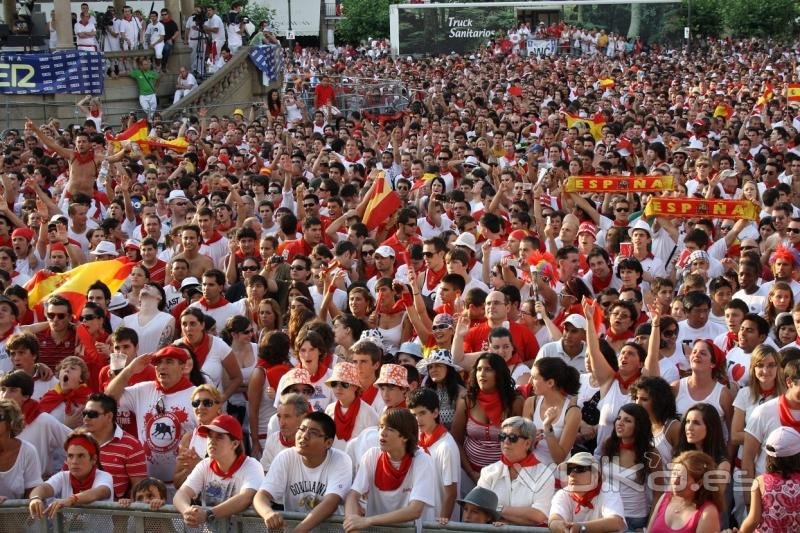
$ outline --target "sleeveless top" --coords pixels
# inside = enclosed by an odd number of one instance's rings
[[[800,473],[795,472],[790,475],[789,479],[784,479],[780,474],[768,473],[763,474],[764,492],[762,496],[762,516],[761,521],[755,531],[759,533],[769,533],[792,532],[800,531]]]
[[[450,431],[455,413],[455,400],[451,400],[445,387],[441,387],[437,385],[434,389],[439,399],[439,414],[441,423]]]
[[[467,402],[467,421],[464,445],[464,450],[470,464],[477,470],[499,461],[501,456],[501,451],[500,444],[497,437],[500,432],[501,428],[492,424],[480,422],[474,419],[470,413],[472,406]]]
[[[649,509],[651,508],[652,492],[648,487],[646,490],[640,490],[641,483],[637,478],[637,474],[642,471],[639,465],[633,465],[629,467],[622,466],[617,463],[618,457],[614,457],[604,468],[604,478],[618,488],[618,493],[622,502],[625,516],[626,519],[647,517]]]
[[[599,402],[597,406],[599,408],[600,414],[597,430],[596,448],[594,453],[595,457],[600,458],[605,440],[612,435],[614,424],[620,408],[624,405],[632,401],[629,393],[627,394],[622,393],[619,383],[615,378],[604,397]]]
[[[406,314],[404,311],[403,317],[399,324],[391,328],[386,329],[379,327],[377,328],[381,334],[385,345],[391,348],[391,352],[393,353],[399,350],[401,342],[403,327],[406,318]]]
[[[723,437],[727,443],[728,435],[728,431],[725,419],[725,415],[720,402],[721,391],[726,387],[717,381],[709,395],[702,399],[696,400],[691,397],[688,386],[688,377],[679,380],[679,390],[676,396],[676,406],[678,414],[682,416],[690,408],[694,405],[700,403],[705,403],[714,407],[719,415],[723,431]]]
[[[684,526],[678,529],[671,528],[666,522],[664,518],[669,503],[672,497],[672,493],[666,492],[656,512],[656,516],[652,526],[649,530],[649,533],[695,533],[701,516],[707,506],[714,506],[713,502],[709,501],[705,503],[697,510],[694,513]]]
[[[656,449],[660,455],[664,464],[669,464],[673,456],[673,449],[666,436],[669,429],[674,423],[679,423],[677,419],[672,419],[663,427],[662,431],[653,434],[653,442]]]
[[[546,465],[554,463],[546,437],[534,442],[532,451],[538,460],[542,463]],[[553,422],[552,427],[555,438],[559,441],[564,429],[565,417],[568,410],[571,405],[572,397],[566,396],[560,413],[558,418]],[[532,420],[536,429],[544,431],[544,424],[542,419],[541,404],[544,397],[537,397],[534,409],[532,416]],[[568,450],[565,460],[571,455]]]

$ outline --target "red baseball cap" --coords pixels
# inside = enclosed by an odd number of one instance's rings
[[[184,363],[189,360],[189,354],[187,350],[176,346],[167,346],[154,353],[150,364],[155,365],[161,360],[167,358],[172,358],[180,361]]]
[[[237,419],[230,415],[225,414],[219,415],[212,420],[210,424],[202,425],[198,428],[198,434],[203,437],[207,437],[210,430],[211,431],[229,434],[234,440],[243,440],[243,432],[240,424]]]
[[[13,231],[11,235],[12,239],[18,237],[22,237],[29,241],[32,241],[34,237],[34,233],[31,229],[27,228],[18,228]]]

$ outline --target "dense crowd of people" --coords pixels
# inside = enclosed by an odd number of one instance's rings
[[[253,506],[270,529],[284,527],[283,511],[307,513],[294,530],[309,531],[334,513],[343,515],[346,532],[408,521],[455,521],[549,527],[553,531],[796,531],[800,525],[800,281],[800,107],[789,84],[798,76],[797,47],[761,41],[705,41],[688,57],[669,49],[529,57],[499,39],[469,55],[407,60],[350,48],[336,55],[307,49],[288,66],[285,88],[228,117],[206,111],[175,122],[153,116],[149,149],[106,140],[135,121],[109,126],[94,107],[76,129],[49,120],[3,136],[0,248],[0,499],[28,498],[31,516],[53,516],[62,507],[104,501],[174,504],[189,527],[215,522]],[[336,114],[337,79],[360,76],[399,80],[409,88],[412,102],[402,115]],[[80,307],[56,292],[37,305],[28,298],[38,271],[67,272],[90,261],[135,264],[118,293],[99,281],[87,287]],[[647,201],[658,199],[746,200],[755,205],[755,217],[644,216]],[[660,192],[568,191],[568,176],[671,176],[675,185]],[[313,95],[313,109],[300,103]]]

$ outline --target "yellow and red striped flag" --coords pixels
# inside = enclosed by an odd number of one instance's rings
[[[758,99],[754,107],[754,111],[761,111],[766,104],[774,98],[774,92],[772,86],[769,82],[765,82],[765,86],[762,95]]]
[[[401,207],[402,201],[395,191],[391,189],[382,171],[376,178],[370,199],[364,213],[363,221],[369,230],[375,229],[381,224],[385,222],[393,213]]]
[[[120,133],[114,136],[106,133],[106,140],[111,144],[113,151],[119,151],[121,148],[121,142],[126,140],[133,142],[145,141],[148,136],[148,125],[146,119],[141,119]]]
[[[83,264],[63,273],[55,273],[45,270],[39,271],[24,285],[28,292],[29,307],[33,308],[43,302],[47,297],[57,294],[67,299],[71,303],[73,312],[77,316],[86,301],[86,293],[90,285],[99,280],[107,285],[112,294],[116,293],[129,275],[131,270],[137,263],[128,261],[124,258],[117,259],[91,262]]]
[[[564,113],[567,123],[567,127],[570,128],[574,125],[580,122],[585,123],[589,128],[589,130],[595,140],[600,140],[602,137],[602,128],[606,122],[605,115],[601,112],[596,113],[592,118],[584,118],[569,112]]]
[[[143,141],[139,144],[145,144],[151,148],[160,148],[166,150],[171,150],[180,153],[184,153],[189,143],[185,137],[180,137],[171,140],[159,139],[155,139]]]
[[[426,184],[437,176],[436,174],[432,173],[425,173],[420,180],[415,183],[411,189],[413,191],[421,188],[426,185]]]
[[[609,78],[602,78],[604,79],[599,79],[599,86],[604,89],[614,88],[615,86],[615,82],[613,79]]]
[[[800,83],[791,83],[787,85],[787,101],[800,101]]]
[[[732,115],[733,117],[734,111],[733,107],[726,103],[722,103],[717,105],[714,111],[713,116],[714,118],[719,117],[723,117],[728,121]]]

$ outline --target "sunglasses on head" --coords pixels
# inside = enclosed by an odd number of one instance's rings
[[[502,443],[506,440],[513,444],[524,438],[521,435],[515,434],[498,433],[498,441]]]
[[[197,408],[201,406],[201,405],[204,407],[209,408],[216,404],[215,400],[209,399],[198,399],[192,401],[191,404],[193,408]]]

